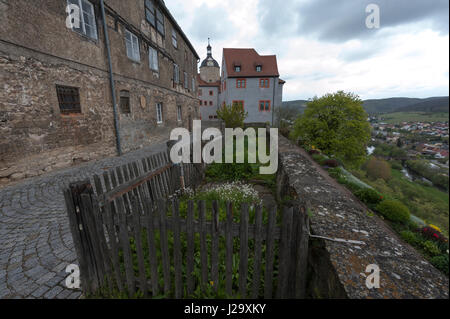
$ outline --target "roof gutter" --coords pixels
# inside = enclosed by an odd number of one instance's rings
[[[106,19],[104,3],[104,0],[100,0],[101,11],[103,23],[103,27],[105,39],[105,43],[107,51],[107,55],[109,68],[109,75],[111,92],[112,98],[113,108],[114,120],[114,124],[116,135],[116,146],[118,155],[121,156],[122,154],[121,145],[120,132],[118,115],[117,108],[117,101],[116,94],[115,85],[112,67],[110,46],[108,33]]]

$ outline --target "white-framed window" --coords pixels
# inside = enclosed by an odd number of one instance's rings
[[[241,70],[241,66],[235,66],[235,72],[240,72]]]
[[[177,48],[177,34],[175,29],[172,29],[172,43],[175,48]]]
[[[163,109],[162,103],[157,103],[156,106],[157,117],[156,118],[158,124],[164,123],[163,122],[163,111],[162,107]]]
[[[182,108],[179,104],[177,107],[177,121],[180,122],[182,121]]]
[[[72,30],[73,30],[90,38],[97,40],[98,38],[97,27],[96,23],[94,7],[90,1],[86,0],[67,0],[68,5],[76,5],[80,10],[80,15],[79,19],[75,19],[74,23],[72,25]],[[80,25],[77,29],[76,25]]]
[[[184,88],[187,89],[189,88],[188,76],[187,72],[184,72]]]
[[[139,40],[136,35],[127,30],[125,30],[126,46],[127,56],[131,59],[138,62],[140,61],[140,57]]]
[[[151,69],[155,71],[159,71],[158,55],[158,51],[152,47],[149,47],[149,63],[150,69]]]
[[[192,90],[194,93],[196,89],[195,86],[195,79],[196,78],[192,77]]]
[[[178,84],[180,80],[180,76],[179,67],[177,64],[174,64],[174,69],[173,80],[175,84]]]
[[[256,67],[256,71],[258,72],[262,72],[262,67],[263,66],[259,65],[257,66]]]

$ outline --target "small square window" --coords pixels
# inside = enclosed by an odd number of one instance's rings
[[[57,85],[56,87],[60,111],[62,114],[81,113],[80,97],[79,93],[79,89],[74,87],[62,86]]]
[[[241,67],[239,66],[235,66],[235,72],[240,72],[241,71]]]
[[[256,65],[256,71],[258,72],[262,72],[262,66],[258,65],[257,67]]]
[[[211,102],[210,100],[209,105],[212,106],[213,104],[212,100]]]

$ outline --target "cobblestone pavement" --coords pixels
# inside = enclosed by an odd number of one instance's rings
[[[149,148],[129,153],[121,157],[110,158],[84,164],[23,181],[17,184],[0,189],[0,299],[9,298],[80,298],[81,291],[68,289],[65,285],[65,279],[68,274],[64,271],[68,265],[77,263],[62,191],[70,182],[84,180],[107,169],[132,161],[137,160],[165,149],[165,144],[158,144]]]

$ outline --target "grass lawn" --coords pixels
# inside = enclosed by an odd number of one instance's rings
[[[449,120],[449,113],[438,113],[416,112],[398,112],[394,113],[383,114],[383,122],[390,124],[397,124],[403,122],[421,121],[424,122],[438,122],[442,121],[444,122]]]

